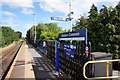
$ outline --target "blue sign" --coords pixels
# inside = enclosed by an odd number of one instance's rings
[[[51,20],[60,21],[71,21],[70,18],[66,18],[58,17],[51,17]]]
[[[74,53],[76,48],[76,46],[67,44],[64,44],[64,54],[71,57],[74,57]]]
[[[60,21],[66,21],[66,18],[58,17],[51,17],[51,20]]]
[[[83,29],[81,30],[70,32],[63,33],[59,34],[59,40],[81,40],[86,42],[87,45],[87,29]]]
[[[70,18],[66,18],[66,21],[71,21]]]

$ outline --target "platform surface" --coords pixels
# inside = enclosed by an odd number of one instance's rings
[[[28,46],[27,46],[26,42],[24,42],[19,51],[10,69],[6,77],[8,79],[18,79],[18,78],[22,79],[29,78],[33,78],[34,79],[35,78],[34,73],[32,66],[31,60],[30,57],[28,50]]]
[[[44,54],[39,51],[35,49],[28,43],[28,47],[29,47],[28,51],[30,54],[31,61],[33,61],[33,66],[32,64],[35,75],[35,78],[39,80],[42,79],[60,79],[58,78],[62,79],[60,78],[64,79],[68,79],[66,75],[60,71],[60,74],[56,76],[56,75],[53,74],[55,70],[55,65],[51,65],[51,63],[47,60],[46,55],[47,54]]]
[[[53,74],[53,71],[55,71],[55,69],[54,65],[51,65],[51,64],[47,59],[45,54],[43,54],[35,49],[34,47],[27,42],[24,42],[24,43],[21,48],[12,65],[12,66],[9,71],[6,77],[6,79],[11,79],[9,80],[16,79],[23,79],[21,80],[26,79],[38,80],[43,79],[56,79],[61,78],[68,79],[65,74],[64,75],[61,71],[60,74],[56,76],[56,75]]]
[[[24,43],[21,48],[12,65],[12,66],[9,71],[6,77],[6,79],[13,80],[13,79],[16,80],[20,79],[21,80],[21,79],[24,80],[28,79],[29,80],[47,80],[45,79],[50,80],[58,79],[63,80],[61,79],[65,80],[68,80],[69,79],[61,70],[59,75],[54,75],[53,73],[55,70],[55,65],[51,65],[51,63],[48,59],[47,61],[46,54],[44,54],[37,50],[31,45],[27,42],[24,42]],[[115,71],[114,69],[113,74],[113,75],[118,76],[120,76],[120,72],[119,71]],[[115,80],[120,80],[120,79],[112,79]]]

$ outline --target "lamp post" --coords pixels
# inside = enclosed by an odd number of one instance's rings
[[[32,14],[34,15],[34,19],[35,31],[34,39],[34,43],[36,43],[36,14]]]

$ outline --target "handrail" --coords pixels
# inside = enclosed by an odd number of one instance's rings
[[[85,78],[89,80],[93,80],[96,79],[94,80],[99,79],[109,79],[116,78],[120,78],[120,76],[109,76],[109,64],[112,62],[120,62],[120,59],[116,59],[118,60],[105,60],[93,61],[89,61],[84,64],[83,69],[83,74],[84,78]],[[92,63],[106,63],[106,77],[100,77],[88,78],[85,73],[86,71],[86,67],[89,63],[90,65]]]

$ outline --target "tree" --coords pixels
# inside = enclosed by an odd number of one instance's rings
[[[44,24],[39,24],[36,26],[37,38],[38,39],[40,39],[40,35],[45,31],[46,33],[48,31],[48,27]]]
[[[46,31],[48,32],[44,31],[43,32],[40,36],[41,39],[46,40],[57,40],[58,38],[58,34],[63,32],[63,30],[59,27],[56,25],[58,24],[52,23],[48,24],[44,24],[46,25],[48,30]]]
[[[18,38],[22,38],[22,33],[19,31],[15,32],[18,34]]]
[[[87,26],[88,25],[87,22],[88,21],[87,18],[86,18],[83,16],[81,16],[77,21],[75,26],[73,27],[73,31],[76,30],[85,29]]]
[[[2,45],[2,27],[0,27],[0,48]]]
[[[40,39],[45,40],[56,40],[58,36],[58,34],[64,32],[61,28],[56,25],[58,24],[52,23],[46,24],[40,23],[36,26],[37,40],[42,40]],[[34,35],[35,31],[34,32],[35,27],[33,26],[32,28],[27,31],[27,35],[26,35],[28,40],[33,40],[34,39]]]
[[[91,9],[90,9],[88,17],[86,19],[84,16],[80,17],[78,21],[76,23],[74,30],[82,29],[87,28],[88,30],[89,39],[88,39],[91,43],[92,45],[91,50],[94,51],[99,51],[103,52],[112,53],[115,57],[113,58],[120,58],[120,43],[119,45],[120,41],[120,1],[117,6],[114,8],[113,9],[110,5],[110,7],[106,7],[104,4],[102,9],[101,9],[99,13],[98,12],[97,7],[94,5],[92,5]]]
[[[14,41],[16,41],[20,39],[20,36],[23,34],[20,32],[16,32],[12,29],[9,27],[4,26],[0,27],[0,29],[1,33],[0,33],[2,36],[2,41],[0,43],[0,47],[3,47],[10,44]]]
[[[51,32],[43,32],[40,36],[42,40],[56,40],[58,38],[57,35],[58,37],[57,33]]]

